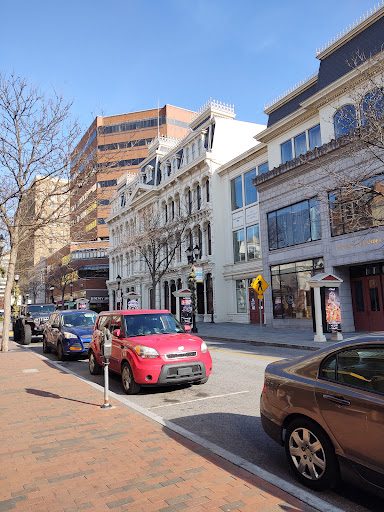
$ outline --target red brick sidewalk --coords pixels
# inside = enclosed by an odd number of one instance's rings
[[[30,352],[10,342],[10,353],[0,353],[0,376],[1,384],[0,407],[1,432],[0,439],[0,512],[11,510],[44,512],[93,510],[149,512],[153,511],[176,512],[234,511],[295,512],[314,510],[276,487],[211,453],[207,450],[113,400],[114,409],[104,411],[100,408],[103,398],[100,392],[73,376],[59,370]]]

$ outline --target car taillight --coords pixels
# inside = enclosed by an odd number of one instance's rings
[[[262,392],[265,393],[266,393],[266,384],[264,379],[264,383]]]

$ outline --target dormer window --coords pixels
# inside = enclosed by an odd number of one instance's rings
[[[125,192],[123,192],[120,197],[120,205],[121,207],[125,207],[126,205],[126,196]]]
[[[152,165],[147,165],[145,168],[146,179],[146,183],[148,183],[152,180],[153,176],[153,172],[154,168]]]

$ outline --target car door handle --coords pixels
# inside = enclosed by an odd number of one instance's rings
[[[327,395],[329,394],[323,394],[323,398],[327,399],[327,400],[331,401],[340,405],[346,405],[348,406],[352,403],[341,396]]]
[[[120,345],[120,348],[123,349],[124,349],[124,345]]]

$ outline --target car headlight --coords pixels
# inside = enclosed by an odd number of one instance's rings
[[[72,333],[68,332],[64,332],[63,334],[64,338],[69,339],[78,339],[78,336]]]
[[[201,347],[201,352],[203,353],[207,353],[208,349],[208,348],[205,342],[203,341],[202,340]]]
[[[156,349],[153,348],[140,345],[136,345],[134,348],[136,352],[140,357],[145,358],[155,358],[159,357],[159,354]]]

